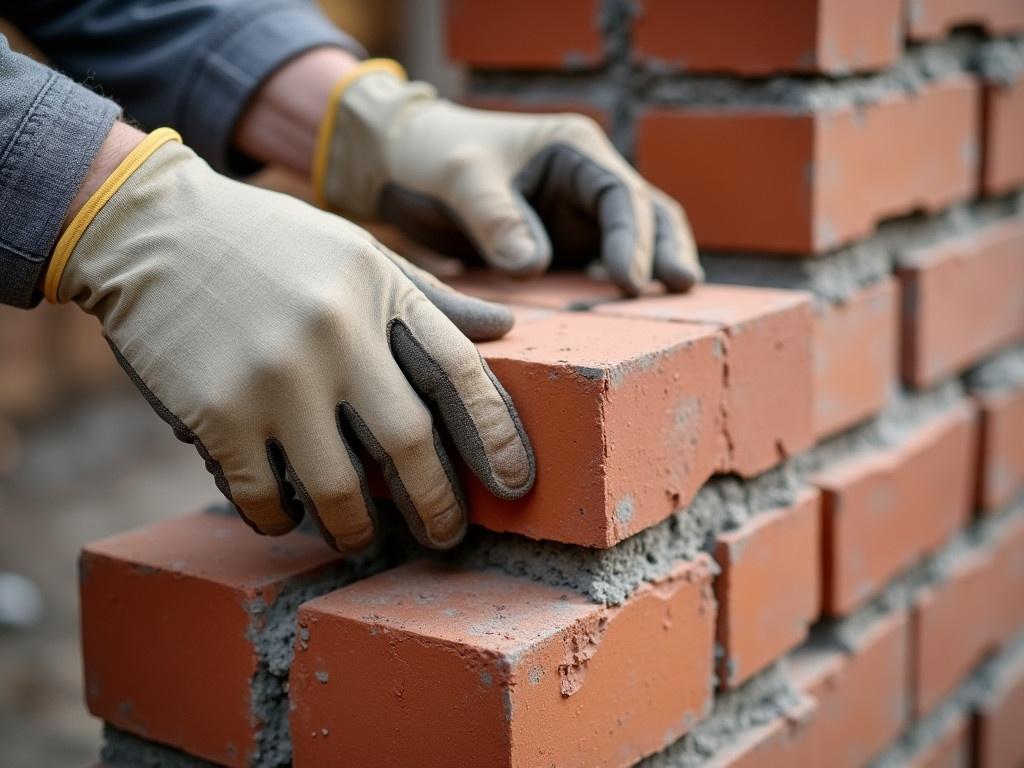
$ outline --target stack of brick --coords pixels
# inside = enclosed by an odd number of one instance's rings
[[[339,558],[301,530],[279,540],[258,539],[233,517],[204,512],[87,546],[80,571],[87,704],[107,725],[104,758],[108,766],[632,766],[1017,766],[1024,762],[1024,287],[1024,41],[1024,4],[995,0],[800,0],[782,5],[770,0],[575,0],[558,3],[453,0],[448,7],[449,51],[470,68],[468,101],[512,108],[584,111],[596,117],[647,176],[684,203],[712,281],[691,294],[622,301],[604,282],[558,274],[525,284],[471,273],[454,281],[461,289],[516,306],[520,322],[510,336],[479,348],[514,398],[537,450],[538,486],[522,502],[498,503],[466,477],[475,528],[461,550],[443,557],[385,541],[360,559]]]

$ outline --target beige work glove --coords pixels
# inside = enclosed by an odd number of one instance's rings
[[[611,278],[628,294],[634,295],[654,277],[672,290],[684,291],[703,278],[689,225],[679,204],[643,180],[615,149],[594,121],[579,115],[528,115],[468,109],[438,98],[430,84],[406,82],[400,65],[387,60],[366,61],[337,85],[321,127],[312,180],[323,205],[354,217],[386,220],[437,251],[466,258],[480,257],[492,267],[513,275],[535,274],[550,267],[582,267],[598,253]]]
[[[47,274],[45,293],[50,300],[73,301],[100,319],[105,334],[125,370],[179,438],[196,446],[221,490],[256,531],[277,535],[291,530],[308,511],[331,544],[342,550],[362,549],[374,537],[374,509],[354,446],[356,439],[381,466],[396,503],[419,541],[436,549],[454,546],[464,534],[467,518],[455,474],[435,429],[428,404],[435,407],[466,462],[496,496],[515,499],[531,487],[535,474],[533,454],[510,399],[462,331],[480,339],[501,336],[512,325],[508,311],[452,292],[380,245],[363,228],[286,196],[242,184],[217,175],[170,131],[162,129],[149,135],[83,208],[59,242]]]

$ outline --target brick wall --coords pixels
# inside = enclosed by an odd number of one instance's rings
[[[394,531],[361,558],[340,559],[303,530],[277,540],[257,538],[229,513],[203,512],[93,543],[81,555],[81,600],[87,705],[107,726],[105,764],[180,766],[646,766],[1019,766],[1024,763],[1024,158],[1024,6],[1016,0],[720,0],[583,0],[558,3],[450,0],[447,17],[449,54],[469,68],[467,102],[530,110],[583,110],[597,118],[628,157],[687,207],[711,282],[688,295],[623,301],[605,284],[583,276],[553,275],[527,284],[469,272],[453,280],[462,290],[515,305],[521,322],[508,338],[479,347],[515,399],[537,450],[538,487],[520,503],[498,503],[466,478],[475,526],[464,546],[444,558],[419,550]]]

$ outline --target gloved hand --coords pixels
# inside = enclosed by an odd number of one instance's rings
[[[380,245],[364,229],[284,195],[257,189],[219,176],[164,128],[144,139],[76,216],[59,242],[46,276],[45,293],[50,300],[75,301],[100,319],[105,334],[125,370],[180,439],[194,443],[221,490],[256,531],[281,535],[298,524],[304,509],[315,517],[330,544],[349,551],[367,546],[374,534],[374,510],[353,442],[357,439],[382,467],[394,499],[415,535],[426,545],[442,549],[458,543],[466,527],[465,511],[457,480],[434,427],[427,403],[434,405],[467,463],[495,495],[512,499],[528,491],[535,477],[533,454],[510,399],[462,331],[477,338],[501,337],[513,322],[506,310],[454,293]]]
[[[509,274],[526,275],[546,270],[554,252],[561,266],[582,266],[599,251],[611,278],[628,294],[635,295],[653,276],[674,291],[684,291],[703,278],[689,225],[679,204],[643,180],[623,159],[592,120],[579,115],[531,115],[473,110],[439,99],[429,84],[406,82],[400,64],[386,60],[370,60],[339,82],[322,124],[314,163],[313,182],[323,205],[357,218],[381,218],[444,254],[482,257],[489,265]]]

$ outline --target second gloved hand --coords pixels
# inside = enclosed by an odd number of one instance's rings
[[[530,115],[468,109],[438,98],[428,83],[407,83],[399,65],[384,59],[366,62],[339,83],[323,123],[314,166],[314,185],[326,205],[354,217],[383,219],[444,254],[478,257],[505,273],[524,275],[542,272],[557,258],[556,266],[581,267],[598,253],[611,278],[629,295],[637,294],[653,277],[675,291],[684,291],[703,278],[689,225],[678,203],[650,185],[622,158],[592,119],[577,115]]]
[[[466,516],[457,480],[433,423],[428,403],[433,404],[468,464],[495,495],[510,498],[524,494],[534,482],[533,454],[511,402],[462,330],[478,339],[501,336],[512,324],[505,310],[454,293],[383,247],[360,227],[293,199],[222,178],[167,132],[157,131],[136,148],[69,225],[56,250],[47,274],[46,293],[51,300],[75,301],[98,318],[122,365],[179,438],[195,444],[224,494],[257,531],[278,535],[296,526],[304,510],[314,515],[329,542],[340,549],[362,549],[374,536],[374,510],[354,447],[357,440],[382,467],[392,494],[416,536],[429,547],[454,546],[465,532]]]

